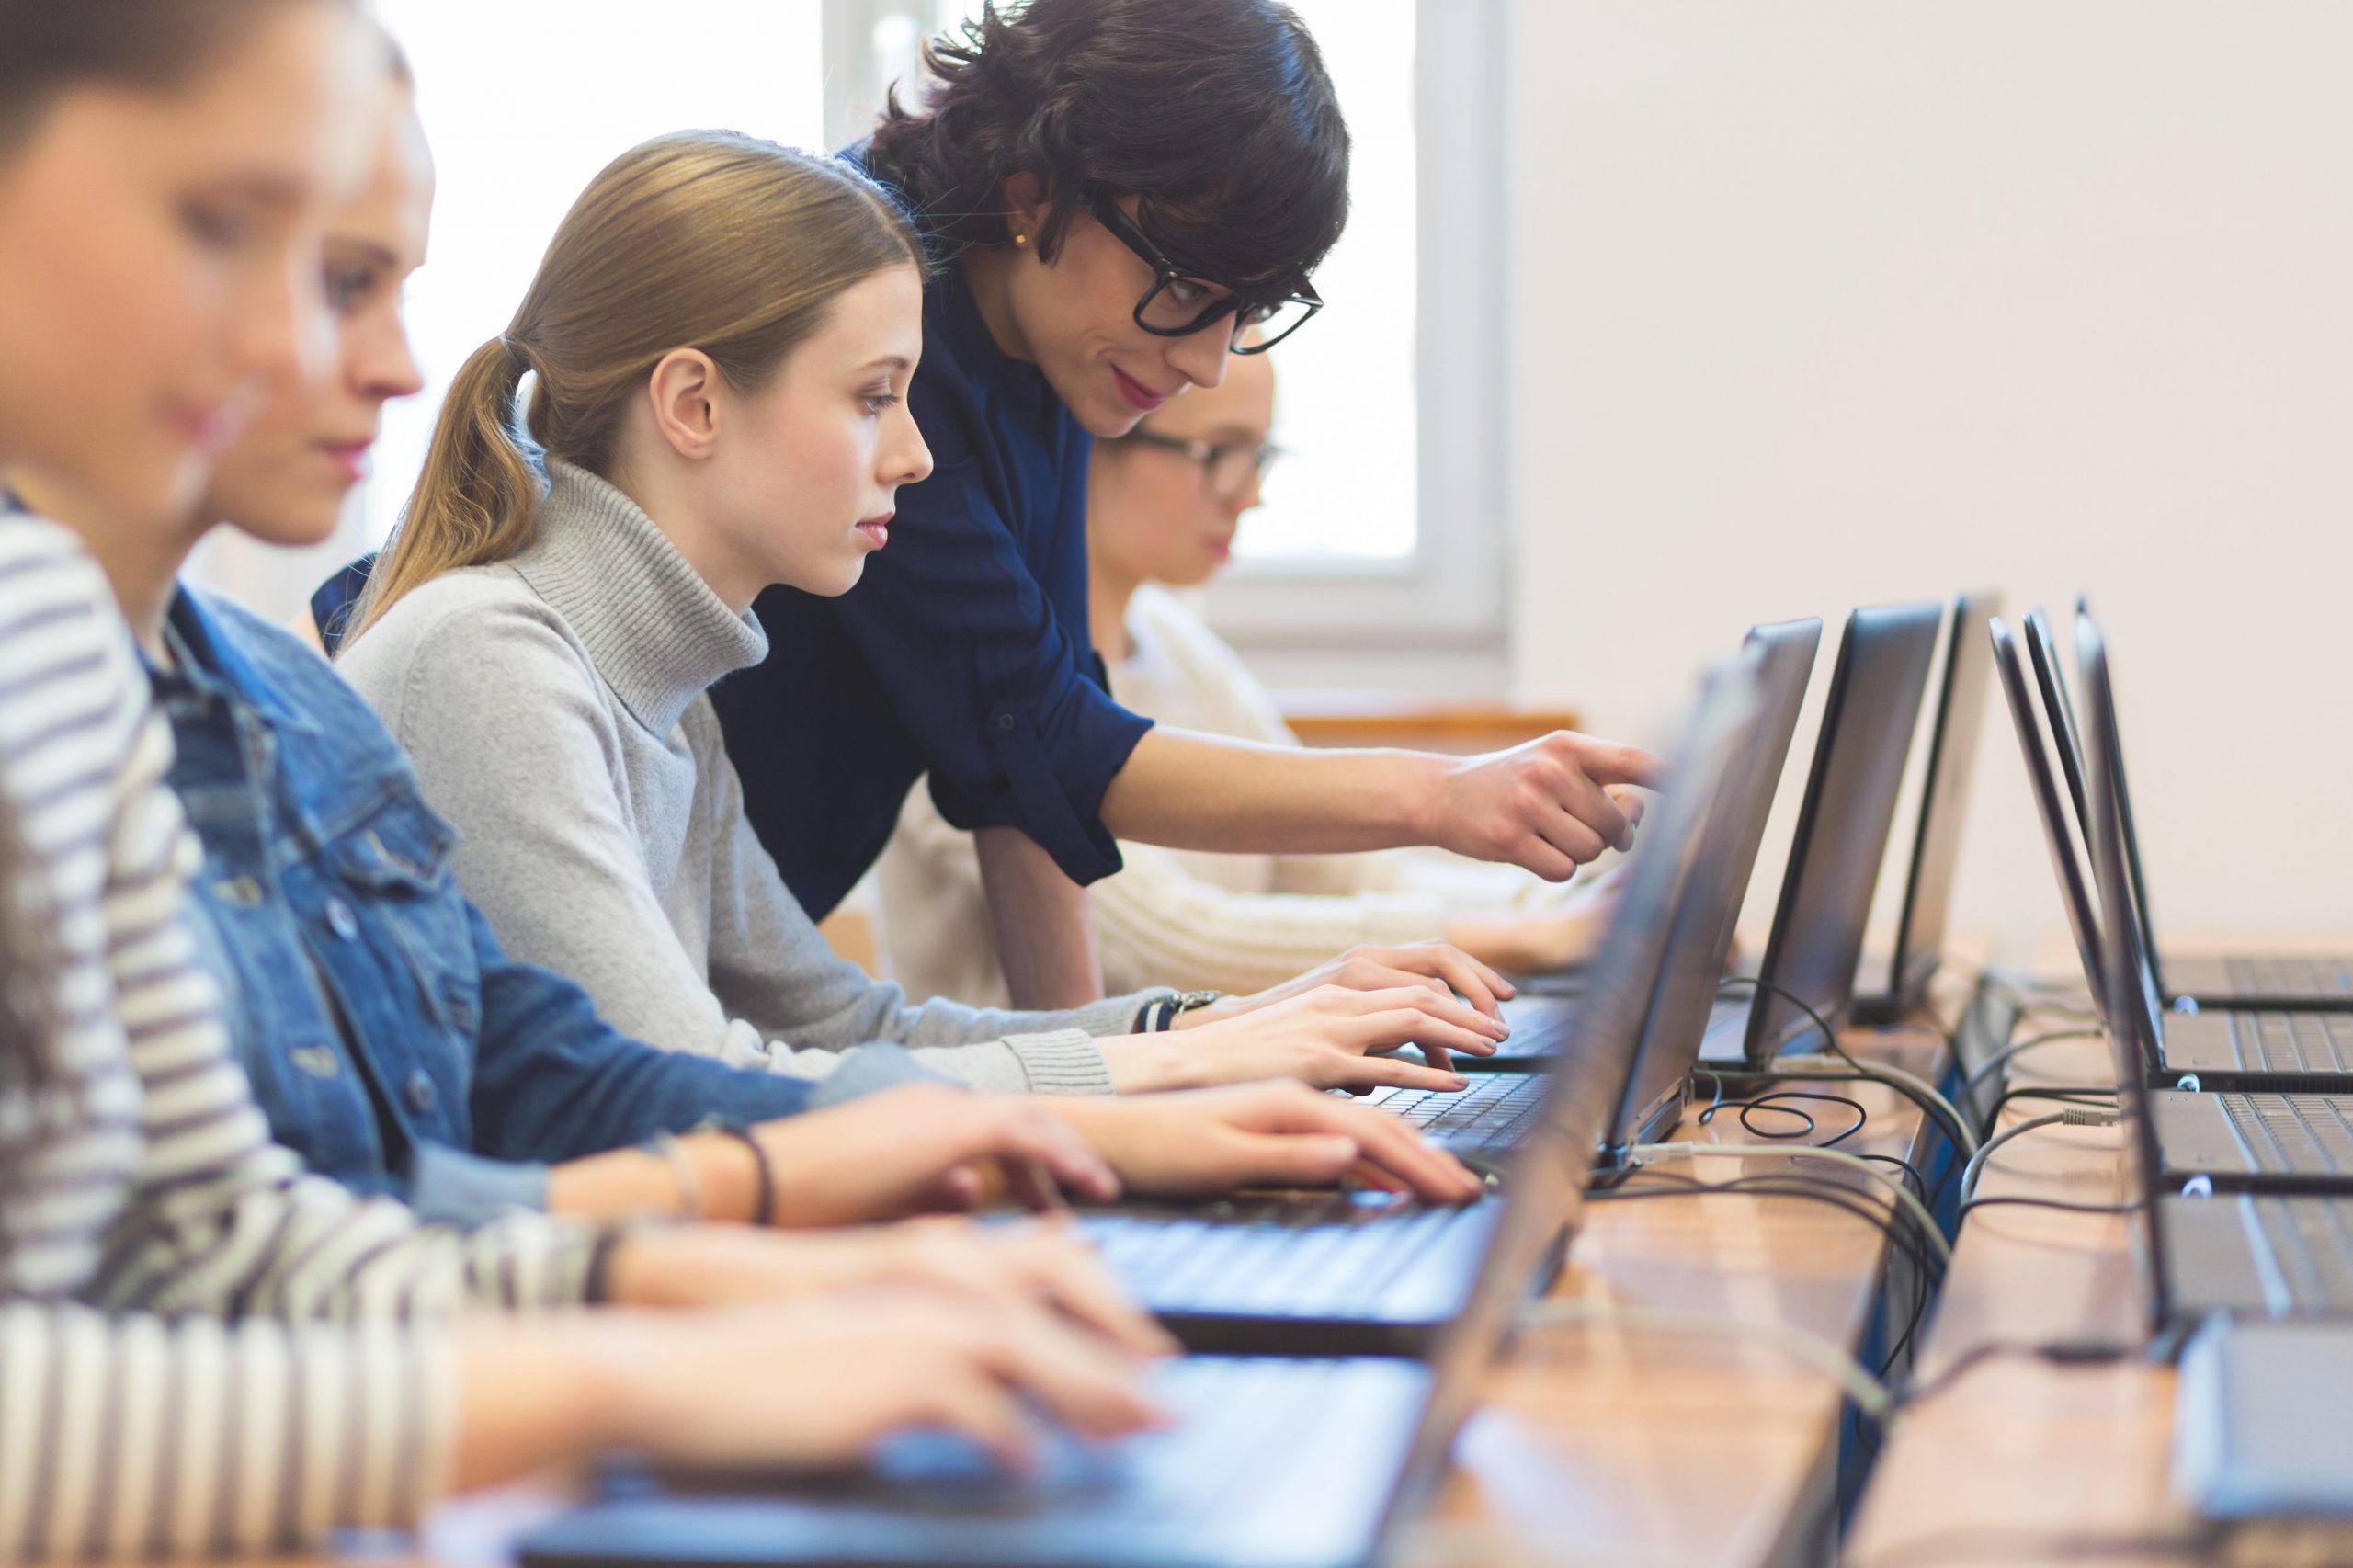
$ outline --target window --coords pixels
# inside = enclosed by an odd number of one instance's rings
[[[1506,0],[1293,0],[1327,57],[1356,140],[1351,225],[1315,278],[1328,309],[1277,353],[1279,439],[1291,451],[1242,534],[1239,562],[1209,596],[1212,619],[1282,684],[1495,689],[1502,678],[1506,440],[1504,433],[1503,85]],[[692,125],[725,126],[801,146],[838,149],[865,133],[889,85],[913,76],[924,37],[978,13],[979,0],[513,0],[460,6],[445,0],[376,0],[376,9],[412,56],[440,175],[430,262],[411,283],[408,321],[426,381],[422,395],[389,406],[374,469],[338,539],[315,552],[268,551],[229,537],[212,540],[199,571],[274,615],[291,614],[328,569],[388,535],[409,492],[451,372],[512,313],[557,222],[585,182],[610,158],[647,136]]]
[[[389,533],[422,460],[449,379],[466,356],[503,327],[518,303],[559,221],[588,180],[616,155],[651,136],[689,127],[727,128],[807,148],[823,144],[824,73],[817,0],[503,0],[497,5],[450,5],[448,0],[377,0],[377,11],[411,56],[419,84],[419,106],[437,154],[438,180],[429,264],[412,280],[407,320],[427,381],[423,394],[389,406],[360,526],[369,546]]]
[[[1506,0],[1292,0],[1324,51],[1354,138],[1350,226],[1315,279],[1328,308],[1290,343],[1277,348],[1279,441],[1296,453],[1271,476],[1266,506],[1245,523],[1238,564],[1208,595],[1210,617],[1278,686],[1381,687],[1427,693],[1496,692],[1506,681],[1505,565],[1507,534],[1505,314]]]
[[[1339,91],[1355,144],[1349,230],[1315,278],[1328,308],[1274,358],[1279,379],[1278,439],[1294,454],[1277,469],[1240,538],[1237,562],[1209,596],[1212,619],[1280,684],[1495,691],[1504,684],[1506,505],[1503,209],[1505,0],[1290,0],[1318,40]],[[846,143],[869,125],[888,84],[911,76],[923,36],[978,13],[980,0],[826,0],[833,141]]]

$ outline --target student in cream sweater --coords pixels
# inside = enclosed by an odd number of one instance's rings
[[[1608,908],[1608,872],[1560,890],[1519,870],[1419,849],[1347,856],[1220,855],[1121,842],[1124,869],[1091,888],[1094,927],[1107,985],[1115,994],[1152,979],[1233,992],[1253,992],[1345,948],[1387,948],[1443,938],[1499,969],[1522,972],[1562,967],[1586,954]],[[1233,357],[1222,386],[1194,389],[1148,417],[1130,437],[1097,442],[1089,473],[1087,521],[1092,634],[1119,703],[1158,722],[1232,739],[1290,746],[1301,744],[1238,656],[1176,592],[1205,584],[1226,564],[1243,514],[1258,505],[1274,414],[1273,355]],[[882,947],[890,971],[910,994],[991,1002],[1005,996],[972,837],[946,824],[925,789],[913,791],[877,871]]]

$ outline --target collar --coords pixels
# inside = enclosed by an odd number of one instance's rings
[[[752,616],[731,612],[647,514],[618,488],[585,469],[550,458],[550,487],[536,514],[536,539],[511,564],[527,585],[560,616],[586,650],[602,679],[645,729],[667,737],[694,699],[726,675],[759,664],[769,651],[767,637]]]
[[[320,727],[313,718],[282,694],[259,667],[242,652],[233,635],[223,631],[217,610],[184,585],[176,589],[165,618],[163,633],[176,668],[150,673],[161,685],[180,685],[202,697],[228,705],[251,707],[274,726],[315,734]]]

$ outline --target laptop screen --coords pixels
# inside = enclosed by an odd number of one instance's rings
[[[1515,1151],[1504,1185],[1504,1209],[1471,1299],[1432,1352],[1434,1386],[1391,1517],[1418,1506],[1424,1490],[1443,1470],[1447,1447],[1478,1397],[1484,1370],[1516,1321],[1545,1248],[1575,1233],[1586,1207],[1595,1149],[1631,1070],[1677,904],[1689,887],[1707,821],[1738,747],[1752,729],[1756,699],[1754,669],[1745,661],[1711,676],[1673,759],[1664,794],[1646,816],[1623,894],[1591,970],[1597,981],[1576,1007],[1549,1083],[1537,1130]]]
[[[1906,1002],[1921,997],[1938,966],[1976,759],[1992,656],[1983,629],[2002,606],[1998,592],[1980,591],[1961,595],[1955,603],[1947,637],[1939,699],[1890,975],[1891,994]]]
[[[1822,622],[1812,619],[1755,627],[1744,643],[1743,662],[1754,668],[1757,689],[1756,718],[1740,743],[1710,819],[1692,885],[1677,910],[1633,1070],[1608,1134],[1609,1149],[1638,1142],[1656,1117],[1675,1107],[1700,1050],[1745,897],[1797,722],[1821,636]]]
[[[2107,977],[2106,1010],[2119,1081],[2119,1108],[2123,1119],[2127,1200],[2140,1204],[2142,1251],[2154,1323],[2168,1320],[2166,1261],[2157,1210],[2157,1173],[2160,1168],[2144,1062],[2155,1057],[2156,1017],[2146,985],[2141,931],[2130,899],[2116,763],[2118,735],[2103,641],[2089,615],[2078,615],[2075,630],[2086,694],[2085,778],[2091,809],[2093,864],[2100,893],[2102,968]]]
[[[2087,874],[2059,787],[2016,634],[1997,617],[1988,626],[1995,664],[2016,733],[2063,903],[2095,1006],[2106,1014],[2098,931]]]
[[[1836,1028],[1848,1009],[1867,923],[1920,711],[1942,607],[1927,603],[1858,609],[1850,614],[1840,647],[1775,919],[1759,972],[1761,985],[1751,1013],[1745,1050],[1752,1061],[1777,1053],[1813,1027],[1806,1013],[1764,985],[1798,996]]]
[[[2084,743],[2054,633],[2045,612],[2038,607],[2025,617],[2025,628],[2030,653],[2083,833],[2090,834],[2085,778]],[[2148,978],[2161,1003],[2165,991],[2140,857],[2124,763],[2120,750],[2113,754],[2115,789],[2123,843],[2127,891],[2140,921]],[[2077,597],[2078,616],[2089,613],[2085,599]]]

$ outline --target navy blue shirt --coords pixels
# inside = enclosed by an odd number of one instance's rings
[[[923,351],[908,405],[937,464],[931,477],[900,491],[889,546],[868,558],[863,581],[838,599],[773,587],[755,604],[772,647],[766,662],[722,680],[712,691],[752,824],[812,918],[826,915],[881,853],[910,786],[927,770],[940,812],[956,826],[1012,825],[1026,831],[1077,881],[1093,881],[1120,869],[1117,846],[1098,819],[1103,794],[1151,723],[1111,700],[1088,631],[1085,499],[1090,441],[1036,366],[1009,358],[995,346],[958,269],[947,267],[926,285]]]

